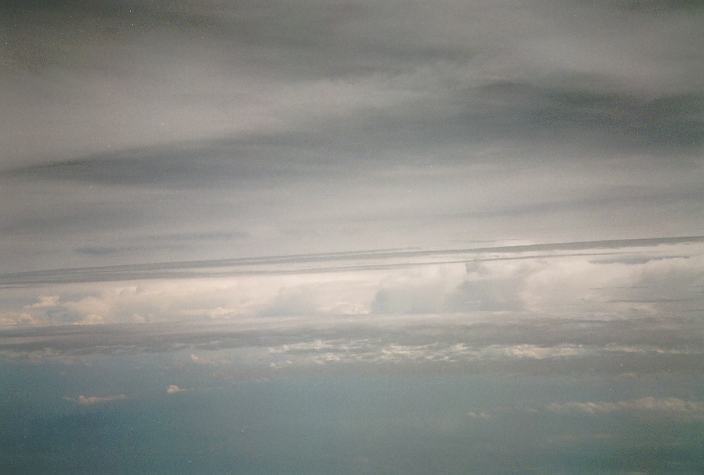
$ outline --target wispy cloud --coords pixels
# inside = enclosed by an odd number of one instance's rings
[[[616,413],[631,413],[635,412],[658,413],[666,415],[678,415],[690,417],[694,419],[704,419],[704,402],[687,400],[676,398],[657,398],[649,396],[638,399],[611,402],[599,401],[552,403],[547,406],[547,410],[561,414],[577,414],[602,415]]]
[[[431,265],[509,260],[540,259],[581,256],[597,256],[603,254],[598,252],[579,254],[560,254],[566,251],[642,248],[680,244],[694,244],[704,242],[704,236],[682,236],[649,238],[549,243],[486,247],[424,250],[371,250],[317,254],[292,255],[193,261],[182,261],[80,268],[69,268],[0,274],[0,286],[6,287],[49,284],[132,280],[194,278],[201,277],[220,277],[228,275],[270,275],[360,271],[365,270],[380,270]],[[339,261],[357,261],[362,263],[346,266],[328,266],[324,264]],[[464,257],[448,261],[437,259],[448,256]],[[519,255],[524,253],[547,252],[555,254]],[[419,258],[433,258],[428,261],[408,261]],[[384,265],[378,261],[401,260]],[[222,270],[214,273],[213,268]],[[505,256],[511,254],[520,254],[516,256]]]
[[[72,401],[81,406],[90,406],[108,403],[116,401],[119,401],[128,399],[126,395],[122,394],[115,395],[97,396],[92,396],[80,395],[76,398],[65,397],[66,400]]]

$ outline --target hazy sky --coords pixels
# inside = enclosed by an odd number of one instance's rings
[[[3,89],[0,176],[0,249],[4,284],[25,282],[14,273],[114,265],[161,264],[167,277],[183,269],[182,261],[225,259],[374,250],[468,249],[521,244],[704,235],[702,148],[704,144],[704,11],[697,2],[614,1],[574,2],[344,2],[81,2],[3,1],[0,81]],[[132,278],[124,266],[118,274],[61,273],[62,279],[88,281]],[[18,312],[32,292],[3,292],[6,310]]]
[[[704,230],[701,152],[704,141],[704,58],[702,53],[704,11],[694,2],[612,1],[360,2],[202,2],[4,1],[0,23],[2,110],[0,189],[3,268],[8,271],[108,264],[417,246],[453,247],[477,240],[557,241],[698,234]]]
[[[0,433],[0,471],[93,471],[111,447],[135,465],[114,465],[116,471],[170,472],[191,463],[193,472],[427,473],[441,471],[592,473],[659,470],[692,474],[703,469],[704,387],[704,4],[697,1],[615,0],[322,1],[0,0],[0,368],[1,418],[13,418]],[[217,415],[245,433],[274,408],[285,413],[269,417],[253,438],[232,436]],[[132,436],[162,456],[147,460],[129,444]],[[130,427],[144,413],[162,414]],[[83,442],[91,448],[71,463]],[[305,428],[311,438],[291,442]]]

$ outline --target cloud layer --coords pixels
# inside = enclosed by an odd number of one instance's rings
[[[524,245],[440,250],[388,250],[187,262],[174,262],[28,272],[1,276],[6,295],[14,295],[0,307],[0,323],[5,326],[226,320],[249,317],[440,314],[459,314],[477,312],[520,312],[569,317],[586,317],[592,315],[628,316],[695,315],[704,304],[701,293],[703,268],[700,237],[689,237]]]
[[[84,267],[410,247],[446,249],[480,241],[550,242],[649,237],[656,222],[659,235],[700,235],[704,229],[700,211],[702,171],[704,62],[697,48],[704,12],[696,3],[537,1],[528,6],[512,1],[443,1],[432,6],[384,1],[301,2],[294,8],[282,1],[263,6],[247,0],[229,4],[211,0],[173,5],[167,2],[4,2],[0,81],[7,93],[2,109],[9,125],[2,135],[0,251],[4,258],[4,273]]]
[[[618,0],[439,0],[431,3],[390,0],[184,0],[4,0],[0,10],[0,387],[0,472],[96,473],[96,467],[144,473],[463,473],[471,466],[478,472],[607,473],[702,473],[704,335],[704,159],[704,4],[696,1]]]
[[[577,413],[592,415],[601,415],[614,413],[645,412],[661,413],[667,415],[676,415],[700,420],[704,418],[704,402],[696,401],[689,401],[676,398],[671,398],[659,399],[652,397],[645,397],[640,399],[614,402],[577,402],[555,403],[548,405],[547,409],[553,412],[562,414]]]

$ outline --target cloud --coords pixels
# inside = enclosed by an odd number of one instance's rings
[[[547,406],[547,410],[561,414],[578,414],[599,415],[615,413],[636,413],[640,412],[653,413],[660,413],[664,415],[678,415],[700,420],[704,419],[704,402],[686,400],[675,398],[664,398],[660,399],[650,396],[637,399],[612,402],[576,402],[552,403]]]
[[[464,270],[459,266],[434,266],[414,269],[401,273],[396,273],[386,276],[380,282],[381,289],[377,290],[369,307],[370,313],[383,314],[421,314],[436,313],[442,311],[443,303],[446,294],[461,281],[464,275]]]
[[[637,384],[644,375],[664,381],[694,380],[701,374],[704,295],[704,212],[704,57],[701,53],[704,7],[697,1],[447,0],[408,3],[399,0],[285,1],[6,0],[0,3],[0,141],[3,158],[0,162],[0,358],[13,365],[99,365],[105,358],[132,369],[136,357],[209,378],[332,373],[558,375],[592,382],[600,378]],[[581,414],[700,414],[697,401],[647,398],[622,401],[564,402],[548,411]],[[122,397],[80,395],[74,403],[88,406]],[[463,422],[495,414],[474,409]],[[186,389],[165,384],[156,390],[177,393]],[[580,454],[580,467],[595,468]]]
[[[264,374],[271,368],[288,371],[346,367],[355,368],[470,368],[474,371],[580,373],[588,369],[596,374],[656,374],[666,371],[688,374],[697,370],[701,357],[701,322],[695,318],[704,303],[701,293],[702,262],[700,237],[483,246],[474,248],[376,250],[236,259],[233,263],[251,270],[303,266],[303,272],[252,274],[185,279],[146,279],[134,282],[53,286],[38,293],[34,287],[22,288],[22,297],[2,311],[3,323],[8,327],[0,333],[0,356],[4,359],[66,362],[89,361],[97,355],[126,355],[150,352],[183,352],[189,365],[213,365],[225,372],[238,364]],[[355,268],[337,272],[305,272],[342,261]],[[609,252],[609,262],[593,262],[595,253]],[[121,271],[109,265],[91,272]],[[92,329],[85,323],[104,323]],[[675,255],[688,258],[659,259]],[[634,262],[632,256],[648,257]]]
[[[314,296],[307,288],[289,289],[284,287],[279,290],[278,294],[271,302],[266,304],[263,308],[259,309],[257,313],[262,316],[311,315],[318,313],[319,307],[314,300]]]
[[[455,289],[446,299],[445,308],[451,311],[470,311],[474,310],[487,311],[516,311],[524,309],[520,293],[520,288],[523,280],[517,275],[509,278],[497,279],[486,278],[478,280],[466,280]]]
[[[167,387],[166,392],[166,393],[170,395],[188,391],[187,389],[182,388],[177,385],[172,384]]]
[[[487,420],[491,418],[491,414],[488,413],[483,411],[479,412],[471,411],[469,411],[465,413],[466,416],[472,419]]]
[[[266,256],[211,260],[183,261],[77,268],[68,268],[0,274],[0,286],[12,287],[17,286],[90,282],[178,278],[219,277],[226,275],[252,275],[342,272],[378,269],[382,270],[444,263],[432,260],[407,262],[412,259],[434,259],[444,256],[456,258],[448,263],[483,262],[561,257],[560,252],[588,250],[643,248],[681,244],[695,244],[704,242],[704,236],[671,237],[547,243],[486,247],[421,250],[369,250],[281,256]],[[350,266],[326,266],[322,264],[340,261],[359,262]],[[519,254],[545,251],[556,254],[532,256]],[[383,261],[392,261],[387,266]]]
[[[89,364],[108,355],[117,359],[168,352],[178,364],[195,371],[248,372],[265,378],[272,367],[282,371],[338,371],[344,368],[361,371],[470,371],[479,373],[542,374],[599,375],[616,378],[663,374],[695,374],[701,366],[701,319],[679,316],[624,316],[620,314],[595,316],[550,316],[520,312],[475,312],[458,314],[358,315],[334,316],[243,317],[229,321],[148,323],[89,326],[65,326],[13,328],[0,332],[0,359],[30,363]]]
[[[197,355],[192,353],[190,355],[190,359],[194,364],[201,365],[208,365],[212,364],[212,362],[210,358],[205,357],[201,355]]]
[[[378,249],[331,253],[139,264],[35,271],[0,276],[13,298],[0,301],[1,326],[63,325],[191,320],[195,321],[222,320],[256,316],[264,317],[301,315],[430,314],[458,314],[470,312],[520,312],[579,315],[645,312],[654,315],[662,311],[695,312],[704,302],[698,290],[703,266],[700,237],[635,239],[612,241],[592,241],[437,249]],[[610,261],[595,262],[594,257],[607,255]]]
[[[358,0],[333,3],[305,0],[294,10],[278,0],[265,7],[249,0],[230,4],[210,0],[177,4],[158,2],[77,2],[22,5],[14,1],[2,5],[3,52],[0,85],[9,92],[1,110],[9,119],[0,139],[6,145],[0,178],[2,216],[0,247],[6,273],[138,263],[184,262],[239,256],[299,254],[380,247],[442,249],[463,239],[498,240],[509,238],[541,242],[644,235],[655,222],[667,222],[662,235],[696,234],[700,230],[702,119],[702,61],[696,47],[704,16],[700,8],[650,2],[591,2],[540,0],[527,7],[515,1],[444,1],[432,6]],[[20,276],[18,285],[140,277],[133,271]],[[180,277],[174,270],[158,268],[138,272],[150,278]]]
[[[119,395],[95,396],[91,396],[79,395],[78,398],[69,398],[67,397],[63,399],[72,401],[82,406],[90,406],[99,404],[103,404],[115,401],[127,400],[127,396],[123,394],[117,394]]]

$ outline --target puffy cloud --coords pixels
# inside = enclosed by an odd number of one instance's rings
[[[704,299],[697,290],[701,285],[704,266],[701,246],[694,237],[694,242],[663,239],[503,246],[468,249],[401,251],[371,251],[325,255],[277,256],[206,263],[172,263],[170,272],[188,273],[198,265],[206,266],[190,277],[82,283],[80,289],[69,283],[24,288],[21,292],[29,301],[15,298],[4,304],[0,299],[0,325],[119,323],[193,319],[230,319],[251,316],[402,314],[445,314],[483,311],[498,312],[564,313],[568,315],[657,313],[663,311],[693,312],[704,303]],[[97,275],[125,271],[106,268],[89,271]],[[138,265],[129,271],[128,280],[137,277],[142,270]],[[77,269],[66,273],[76,276],[89,270]],[[155,265],[147,265],[143,271],[151,272]]]
[[[379,284],[381,288],[375,294],[369,309],[371,313],[410,314],[422,314],[442,312],[447,294],[463,280],[465,270],[459,265],[439,265],[434,267],[428,267],[394,273],[386,276]]]
[[[6,313],[0,313],[0,327],[30,326],[45,325],[47,324],[46,320],[31,313],[27,312],[8,312]]]
[[[302,288],[293,289],[281,288],[277,296],[258,311],[258,315],[267,316],[298,315],[312,315],[317,313],[319,308],[314,301],[314,297],[307,288],[301,289]]]

